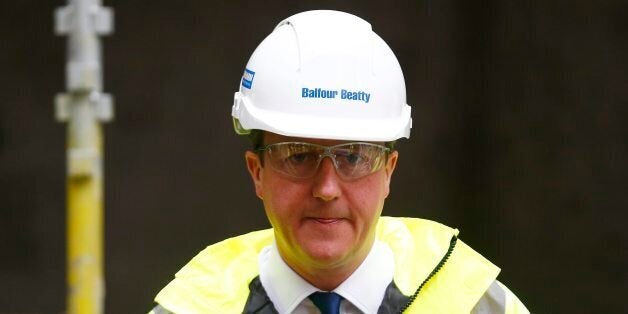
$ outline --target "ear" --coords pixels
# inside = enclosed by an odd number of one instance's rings
[[[386,180],[385,185],[385,193],[386,197],[387,197],[390,191],[390,184],[393,172],[394,172],[398,159],[398,150],[397,152],[396,150],[391,152],[388,156],[385,167]]]
[[[258,154],[251,151],[245,151],[245,159],[248,171],[250,175],[254,185],[256,194],[258,198],[263,199],[262,188],[262,168],[261,161]]]

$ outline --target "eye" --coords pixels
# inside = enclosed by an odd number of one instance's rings
[[[287,160],[288,161],[294,164],[303,163],[304,163],[312,159],[313,157],[311,153],[295,153],[293,154],[292,154],[286,158]]]
[[[338,160],[344,163],[352,165],[356,165],[364,162],[368,160],[367,156],[364,155],[357,151],[350,149],[347,149],[343,150],[339,150],[335,152],[336,158]]]
[[[360,155],[356,153],[351,153],[346,156],[345,157],[346,161],[352,164],[356,164],[365,159]]]

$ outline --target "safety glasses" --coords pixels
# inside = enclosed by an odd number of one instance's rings
[[[310,178],[315,175],[321,162],[324,157],[330,157],[340,178],[344,180],[351,180],[359,178],[380,170],[384,166],[386,159],[386,154],[391,150],[385,146],[369,143],[359,142],[342,144],[331,146],[324,146],[315,144],[300,142],[282,142],[268,145],[256,150],[259,152],[266,152],[267,160],[273,169],[285,175],[297,178]]]

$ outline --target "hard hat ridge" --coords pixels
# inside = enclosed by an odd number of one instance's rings
[[[344,54],[351,62],[366,61],[364,65],[369,64],[372,50],[370,40],[372,33],[371,24],[353,15],[344,12],[328,10],[317,10],[299,13],[284,20],[277,25],[274,30],[284,27],[290,27],[294,34],[298,51],[299,69],[304,65],[317,66],[308,62],[327,56],[336,57],[340,54]]]

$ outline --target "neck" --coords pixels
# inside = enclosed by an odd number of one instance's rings
[[[344,267],[341,269],[334,269],[324,268],[303,270],[305,269],[300,269],[290,266],[295,272],[315,287],[324,291],[332,291],[345,281],[356,270],[359,264],[352,267]]]

